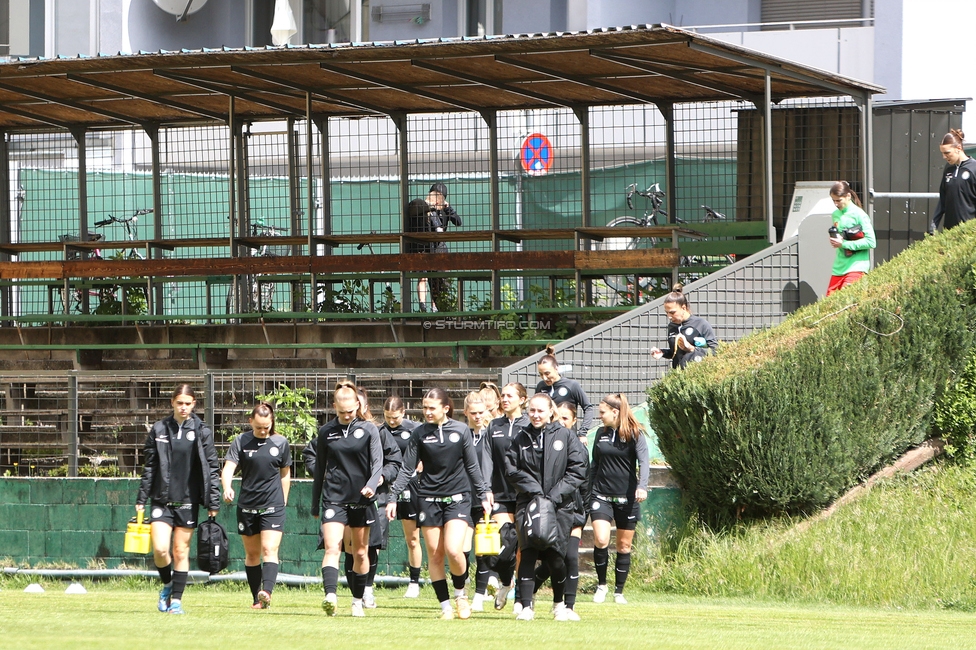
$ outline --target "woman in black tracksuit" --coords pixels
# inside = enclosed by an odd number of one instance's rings
[[[445,389],[435,388],[426,393],[423,400],[425,423],[413,431],[403,458],[403,466],[390,492],[398,495],[406,487],[419,464],[424,464],[417,489],[420,500],[419,521],[428,551],[428,568],[434,590],[442,609],[442,620],[454,617],[444,567],[445,557],[448,562],[455,591],[455,604],[459,619],[469,618],[471,612],[465,591],[467,562],[464,551],[464,543],[469,524],[472,501],[471,491],[473,487],[477,499],[485,510],[490,511],[493,503],[491,492],[481,473],[472,440],[472,435],[468,426],[449,418],[453,405]],[[392,519],[396,517],[397,503],[391,502],[387,507],[387,515]]]
[[[568,620],[562,594],[567,573],[564,561],[575,516],[575,492],[586,478],[586,451],[575,434],[554,421],[556,405],[548,395],[538,394],[529,399],[527,413],[531,424],[522,429],[513,441],[505,459],[506,476],[518,493],[516,521],[521,522],[524,510],[535,496],[543,496],[552,501],[556,508],[557,535],[555,544],[543,550],[521,545],[524,532],[520,530],[519,597],[523,607],[516,620],[531,620],[535,617],[532,605],[536,561],[541,560],[549,565],[553,586],[554,616],[555,620]]]
[[[155,565],[163,585],[158,601],[158,611],[174,614],[184,614],[181,602],[189,570],[190,540],[197,525],[199,508],[202,504],[212,517],[217,515],[220,505],[219,461],[216,453],[212,431],[192,412],[196,403],[194,390],[186,383],[176,388],[172,396],[173,415],[155,423],[149,432],[143,450],[145,463],[135,508],[140,513],[150,501],[151,533]]]
[[[286,519],[285,512],[290,486],[290,471],[292,462],[288,438],[275,433],[273,405],[261,402],[253,408],[249,418],[250,429],[235,437],[227,452],[221,478],[224,502],[233,503],[235,496],[232,481],[236,468],[240,468],[242,477],[237,510],[238,531],[242,537],[245,553],[245,572],[252,595],[252,609],[265,609],[269,607],[279,568],[278,552]]]
[[[594,602],[603,603],[607,594],[607,575],[611,521],[616,523],[615,603],[627,604],[622,592],[629,572],[634,531],[640,519],[640,503],[646,499],[649,467],[648,451],[645,437],[624,395],[606,395],[598,406],[603,426],[596,431],[587,492],[594,535],[594,566],[599,580]]]
[[[472,434],[472,441],[481,472],[486,481],[492,474],[492,464],[487,427],[492,418],[481,391],[473,391],[466,396],[464,402],[464,414]],[[472,612],[483,612],[490,574],[490,556],[476,556],[475,562],[476,570],[475,591],[471,606]],[[480,504],[472,503],[469,531],[465,540],[465,549],[470,555],[475,525],[484,520],[485,512]]]
[[[536,387],[536,393],[543,393],[549,395],[554,401],[556,405],[568,404],[575,409],[579,406],[583,411],[579,430],[584,433],[589,431],[593,421],[594,407],[590,402],[587,395],[578,382],[571,379],[562,378],[559,369],[559,365],[554,354],[554,346],[546,345],[546,354],[538,361],[537,370],[541,380]]]
[[[495,559],[495,569],[499,577],[500,586],[495,595],[495,608],[499,610],[504,609],[512,583],[517,561],[517,537],[515,533],[515,519],[517,492],[509,482],[505,474],[505,457],[514,438],[522,428],[529,424],[528,417],[523,414],[522,410],[527,399],[526,389],[521,383],[513,382],[504,386],[501,391],[500,406],[503,414],[489,423],[488,432],[493,471],[490,478],[492,490],[495,499],[493,520],[501,525],[502,553]]]
[[[415,474],[410,480],[405,490],[398,495],[397,517],[401,523],[407,548],[409,571],[409,582],[404,598],[419,598],[420,590],[419,580],[421,572],[422,554],[420,543],[420,531],[417,524],[419,512],[419,504],[417,492],[417,478]],[[389,433],[395,442],[400,453],[402,466],[402,457],[405,452],[411,434],[420,424],[405,417],[405,405],[398,395],[388,397],[384,405],[384,422],[380,429]]]
[[[312,489],[311,515],[319,517],[320,509],[325,550],[322,567],[324,598],[322,607],[330,617],[336,615],[339,562],[346,527],[351,529],[354,560],[352,585],[352,616],[364,616],[363,596],[369,567],[368,550],[370,526],[377,516],[373,499],[380,479],[383,457],[380,435],[375,425],[359,418],[360,404],[356,389],[348,385],[339,385],[334,394],[336,417],[318,430]]]

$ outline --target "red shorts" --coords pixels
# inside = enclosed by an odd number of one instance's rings
[[[852,284],[865,275],[865,272],[851,272],[841,276],[831,276],[826,295],[828,296],[846,286]]]

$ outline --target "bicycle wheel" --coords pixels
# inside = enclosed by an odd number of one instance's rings
[[[594,242],[594,250],[603,251],[644,250],[654,248],[657,240],[652,237],[607,237],[601,242]],[[632,276],[618,275],[605,275],[603,279],[609,289],[615,294],[618,300],[613,300],[613,296],[609,296],[610,302],[615,303],[627,301],[632,303],[636,274]],[[636,228],[645,227],[645,223],[633,217],[624,216],[611,220],[606,227]],[[647,279],[641,278],[641,289],[646,285]]]

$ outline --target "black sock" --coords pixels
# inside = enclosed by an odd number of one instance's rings
[[[580,539],[575,537],[570,537],[567,552],[565,559],[567,574],[565,586],[564,602],[568,608],[572,609],[575,604],[578,587],[579,577],[579,547]]]
[[[262,574],[263,590],[268,593],[272,593],[278,575],[279,565],[277,562],[264,562],[262,570]]]
[[[604,548],[594,548],[593,553],[594,568],[598,578],[598,584],[602,586],[607,584],[607,572],[609,557],[609,547]]]
[[[249,566],[245,565],[245,572],[247,577],[247,581],[253,598],[253,602],[257,604],[257,593],[261,590],[262,567],[261,565]]]
[[[162,567],[156,567],[161,581],[165,585],[172,583],[172,564],[168,564]]]
[[[500,583],[501,585],[511,587],[515,570],[515,558],[512,558],[511,562],[507,562],[496,566]]]
[[[367,574],[362,574],[354,573],[350,587],[353,599],[362,599],[364,594],[367,580]]]
[[[476,563],[477,563],[475,587],[475,593],[483,595],[487,593],[487,587],[491,572],[488,567],[488,557],[482,556],[477,558]]]
[[[437,599],[440,603],[449,602],[450,598],[446,579],[432,581],[431,584],[434,590]]]
[[[525,577],[519,576],[518,583],[518,591],[517,600],[526,608],[531,608],[532,602],[534,583],[534,576],[529,575]]]
[[[467,579],[467,573],[465,573],[458,575],[451,574],[452,584],[455,589],[464,589]]]
[[[378,565],[378,560],[379,548],[371,546],[368,550],[369,566],[367,576],[366,586],[371,587],[373,586]]]
[[[411,566],[409,569],[409,574],[410,578],[409,579],[411,583],[419,583],[421,572],[421,567],[415,567]]]
[[[173,588],[171,598],[171,600],[181,600],[187,583],[188,572],[184,571],[174,571],[172,576]]]
[[[347,583],[347,586],[350,590],[352,587],[354,572],[353,568],[354,564],[354,556],[350,553],[344,553],[344,565],[345,575]]]
[[[324,591],[326,595],[336,593],[338,580],[338,568],[329,566],[326,566],[321,569],[322,574]]]
[[[541,587],[549,577],[549,568],[548,564],[543,562],[537,568],[534,575],[535,584],[534,587],[534,593],[538,592]]]
[[[622,594],[629,573],[631,562],[631,553],[625,553],[619,552],[616,554],[615,573],[615,594]]]

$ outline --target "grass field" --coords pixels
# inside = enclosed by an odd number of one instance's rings
[[[271,610],[249,610],[250,594],[226,588],[190,587],[184,599],[188,615],[176,617],[155,612],[155,592],[150,586],[138,591],[108,582],[88,585],[88,595],[64,595],[63,584],[49,583],[47,594],[24,594],[22,586],[6,583],[0,594],[0,636],[3,648],[123,648],[133,650],[152,648],[308,648],[505,648],[662,648],[703,649],[772,648],[811,649],[976,648],[973,615],[949,611],[905,611],[859,608],[789,606],[742,600],[708,599],[629,593],[630,605],[592,604],[585,595],[577,608],[583,619],[580,623],[554,622],[546,613],[548,606],[539,606],[540,618],[532,622],[516,622],[509,611],[477,614],[469,621],[441,621],[429,587],[418,601],[404,601],[401,590],[378,590],[378,609],[367,612],[367,619],[352,619],[348,614],[348,592],[340,589],[340,616],[327,619],[320,609],[321,593],[316,590],[278,588]]]

